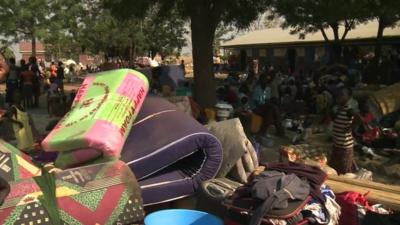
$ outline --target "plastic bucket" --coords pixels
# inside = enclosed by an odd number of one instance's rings
[[[178,209],[170,209],[166,210],[163,210],[152,213],[145,217],[144,224],[147,225],[223,225],[222,220],[213,215],[203,212],[194,210]]]

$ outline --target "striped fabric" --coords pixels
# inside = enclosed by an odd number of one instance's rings
[[[353,146],[353,140],[351,127],[352,125],[352,120],[353,120],[352,116],[349,116],[347,112],[348,112],[349,108],[348,106],[344,106],[339,108],[335,119],[334,118],[333,127],[333,134],[334,146],[338,148],[344,148],[342,149],[352,148]]]

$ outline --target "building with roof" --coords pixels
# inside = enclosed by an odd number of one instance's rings
[[[248,62],[253,59],[258,59],[261,65],[271,65],[295,69],[306,69],[313,66],[316,63],[325,63],[329,61],[330,55],[329,48],[321,32],[306,35],[304,39],[300,39],[298,34],[291,34],[289,30],[284,30],[280,28],[269,29],[253,31],[221,44],[224,49],[237,58],[236,61],[241,69],[246,68]],[[359,56],[367,54],[369,52],[373,52],[376,41],[378,26],[377,22],[369,22],[371,23],[358,25],[355,29],[349,31],[346,38],[343,42],[342,55],[345,61],[348,55],[355,54]],[[383,46],[383,52],[393,51],[400,52],[400,27],[388,28],[384,29]],[[326,32],[328,38],[333,41],[333,34],[332,30],[327,29]],[[339,30],[340,35],[344,30]]]
[[[23,59],[26,61],[28,61],[29,57],[32,56],[32,46],[31,41],[20,41],[18,44],[18,50],[19,50],[18,54],[20,55],[21,59]],[[45,46],[42,42],[38,41],[36,41],[36,58],[39,60],[45,60]]]

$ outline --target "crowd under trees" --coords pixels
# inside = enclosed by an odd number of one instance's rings
[[[340,58],[341,45],[349,32],[362,23],[373,20],[378,20],[377,35],[375,53],[375,63],[377,64],[381,55],[382,38],[384,30],[389,27],[397,26],[400,19],[400,1],[396,0],[156,0],[152,1],[142,0],[0,0],[0,27],[1,45],[4,46],[22,39],[32,40],[33,55],[35,52],[35,41],[39,40],[45,43],[48,51],[59,57],[70,57],[83,52],[97,54],[101,52],[110,57],[118,57],[122,59],[131,60],[137,56],[150,53],[153,55],[158,54],[162,56],[177,55],[186,44],[185,36],[191,30],[191,41],[193,54],[195,87],[194,94],[199,104],[205,107],[213,106],[216,102],[215,83],[213,74],[212,57],[219,39],[223,40],[223,31],[229,32],[233,29],[224,29],[224,27],[234,27],[234,29],[246,29],[261,15],[267,11],[271,12],[267,18],[282,18],[282,27],[290,29],[294,33],[298,33],[300,39],[310,33],[321,32],[327,43],[335,53],[336,61]],[[334,37],[331,41],[325,32],[328,28],[333,32]],[[338,33],[341,26],[345,32]]]

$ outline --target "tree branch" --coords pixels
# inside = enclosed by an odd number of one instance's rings
[[[212,2],[207,4],[213,4],[213,5],[211,13],[211,20],[213,28],[214,31],[220,22],[222,10],[223,10],[224,3],[224,0],[218,0],[216,1],[209,1]]]
[[[341,38],[342,42],[345,39],[348,33],[352,28],[354,24],[355,20],[356,19],[351,19],[350,22],[346,19],[345,20],[345,29],[343,34]]]
[[[322,26],[319,28],[323,36],[325,41],[328,42],[330,41],[329,38],[328,38],[326,33]]]

